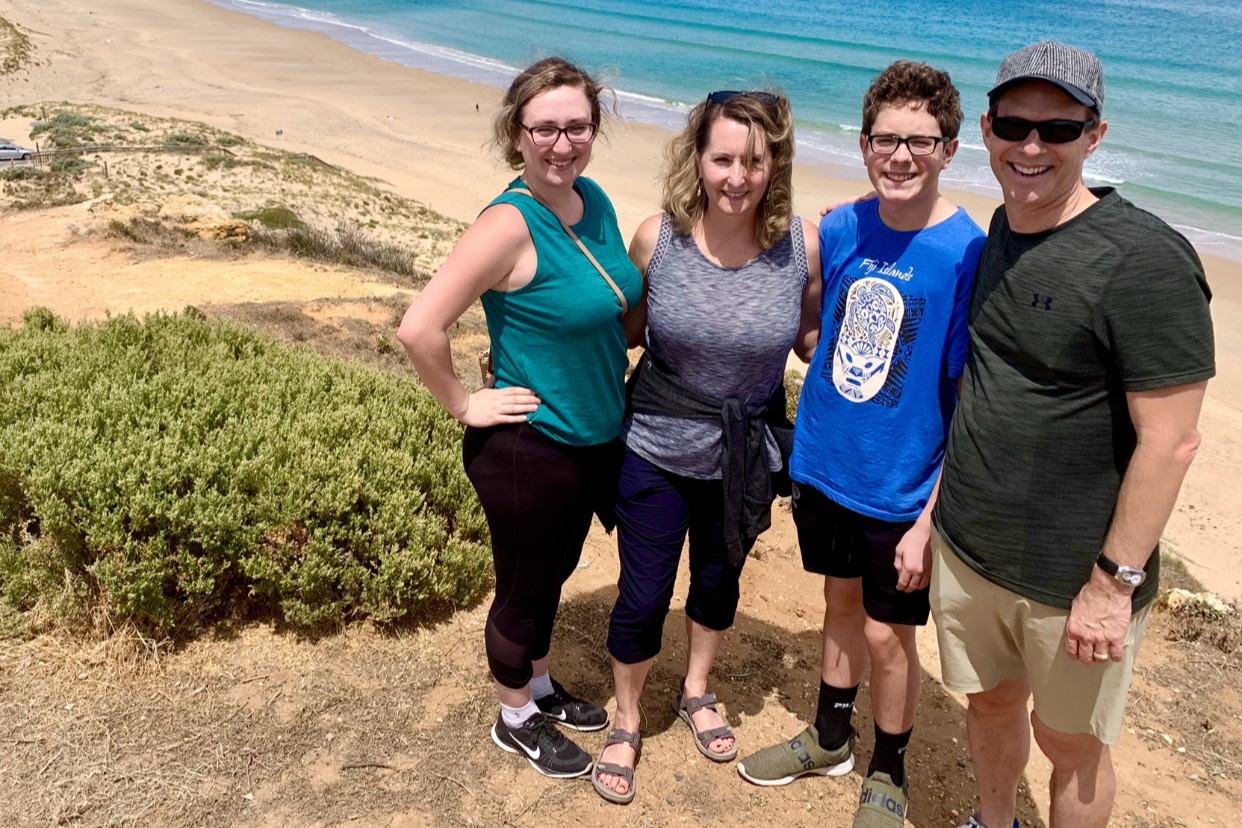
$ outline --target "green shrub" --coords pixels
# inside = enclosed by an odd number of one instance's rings
[[[93,162],[87,161],[79,157],[73,157],[71,158],[62,158],[52,161],[49,166],[50,171],[56,173],[63,173],[69,175],[78,175],[95,164]]]
[[[29,64],[34,50],[29,37],[6,19],[0,17],[0,76],[7,75],[13,73]]]
[[[205,139],[198,135],[188,133],[177,132],[167,135],[164,142],[166,146],[205,146],[207,143]]]
[[[272,229],[305,228],[306,224],[294,211],[283,205],[275,205],[236,213],[235,217],[248,221],[256,222],[265,228]]]
[[[65,111],[59,111],[50,119],[46,121],[36,122],[31,134],[36,134],[43,130],[49,130],[57,127],[62,128],[84,127],[92,125],[92,120],[87,116]]]
[[[19,167],[9,169],[0,174],[0,179],[3,183],[3,192],[13,200],[9,203],[16,209],[32,209],[78,203],[85,200],[87,196],[75,189],[75,177],[68,173],[45,170],[33,167]]]
[[[35,121],[32,127],[31,136],[43,135],[45,148],[67,148],[87,145],[93,142],[93,132],[95,125],[90,117],[62,110],[57,112],[48,120]]]
[[[486,523],[460,464],[460,429],[423,388],[358,364],[328,360],[226,323],[209,323],[195,315],[123,316],[71,329],[42,309],[35,309],[22,330],[0,329],[0,522],[0,626],[11,630],[14,610],[71,625],[104,616],[154,635],[190,635],[218,616],[246,609],[264,609],[297,626],[313,626],[360,618],[389,622],[441,605],[466,603],[481,591],[487,570]]]
[[[140,244],[157,245],[176,248],[182,246],[186,240],[196,237],[194,232],[186,228],[166,224],[158,220],[133,215],[128,222],[113,218],[108,225],[108,231],[110,235]]]
[[[0,179],[8,181],[27,181],[37,179],[43,174],[39,168],[32,166],[19,166],[17,167],[10,167],[4,170],[0,170]]]
[[[219,168],[230,169],[242,163],[232,156],[221,154],[210,154],[202,157],[202,162],[205,167],[213,170]]]
[[[786,413],[790,422],[796,422],[796,417],[804,381],[803,375],[796,370],[787,370],[784,376],[784,384],[786,396]]]
[[[43,332],[62,332],[68,329],[68,325],[45,306],[35,306],[22,313],[23,322],[27,330]]]

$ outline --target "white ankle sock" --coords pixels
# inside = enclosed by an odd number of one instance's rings
[[[532,699],[539,699],[554,694],[554,689],[551,683],[550,672],[539,676],[532,676],[529,686],[531,691]]]
[[[511,707],[501,703],[501,712],[504,723],[511,728],[515,728],[520,726],[527,721],[530,717],[539,712],[538,708],[532,700],[520,707]]]

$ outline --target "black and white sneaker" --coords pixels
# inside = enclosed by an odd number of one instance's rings
[[[550,724],[542,713],[536,713],[521,725],[513,728],[506,725],[501,714],[491,729],[492,740],[503,750],[523,756],[535,770],[546,776],[557,778],[568,778],[580,776],[589,772],[592,766],[592,758]]]
[[[574,730],[588,732],[602,729],[607,726],[608,718],[605,710],[591,703],[574,696],[554,679],[550,679],[553,689],[553,694],[534,700],[536,705],[547,718],[554,723]]]

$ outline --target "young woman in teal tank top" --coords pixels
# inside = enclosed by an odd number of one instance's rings
[[[491,531],[497,587],[485,630],[486,654],[502,708],[490,735],[499,748],[525,758],[538,772],[555,777],[579,776],[591,769],[590,757],[552,725],[598,731],[608,723],[604,709],[574,696],[549,676],[549,648],[562,585],[576,567],[594,511],[609,525],[622,448],[617,438],[623,413],[623,375],[628,364],[623,312],[641,301],[642,277],[629,261],[611,203],[597,185],[582,177],[601,118],[600,84],[561,58],[548,58],[528,68],[513,81],[494,120],[494,140],[519,178],[481,213],[404,316],[398,334],[425,386],[466,428],[462,451],[467,474],[480,497]],[[495,366],[495,382],[470,394],[453,370],[447,331],[475,300],[485,307]],[[570,228],[616,286],[616,292],[565,229]]]

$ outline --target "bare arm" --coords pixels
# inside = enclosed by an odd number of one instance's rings
[[[820,319],[822,288],[822,273],[817,228],[803,219],[803,230],[808,266],[808,280],[802,296],[799,328],[793,351],[803,363],[809,363],[817,346],[820,333]]]
[[[1127,393],[1127,406],[1136,432],[1137,444],[1120,487],[1114,516],[1100,551],[1119,565],[1142,568],[1158,542],[1174,506],[1184,478],[1202,440],[1197,426],[1207,381],[1151,391]],[[1132,588],[1125,586],[1096,567],[1074,601],[1066,628],[1065,646],[1068,656],[1090,664],[1096,652],[1106,653],[1114,660],[1120,660],[1131,613]]]
[[[506,286],[511,278],[529,278],[534,272],[534,248],[524,221],[517,209],[507,205],[498,205],[485,211],[461,238],[440,269],[406,311],[397,333],[422,382],[453,417],[469,425],[479,426],[523,422],[527,414],[537,408],[540,400],[526,388],[485,389],[469,394],[453,370],[448,330],[485,291]]]
[[[927,502],[914,524],[903,536],[897,545],[894,565],[898,572],[898,590],[912,592],[930,585],[931,555],[930,537],[933,530],[932,517],[937,500],[943,467],[942,463]],[[958,397],[960,398],[963,381],[963,377],[958,377],[956,383]]]
[[[643,221],[631,241],[628,252],[629,257],[643,277],[643,293],[639,303],[625,314],[623,321],[628,346],[632,348],[645,345],[645,337],[647,318],[647,270],[658,238],[661,220],[661,215],[655,215]]]

